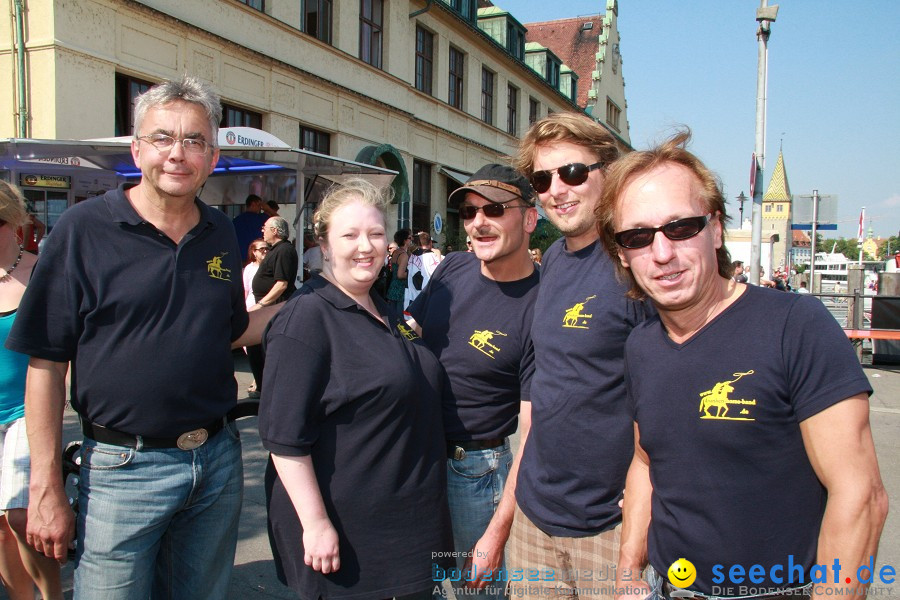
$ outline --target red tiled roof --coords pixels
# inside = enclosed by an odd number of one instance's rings
[[[578,75],[577,104],[583,108],[587,106],[587,93],[592,81],[591,74],[596,68],[596,56],[599,46],[599,36],[602,30],[602,15],[597,15],[524,24],[527,29],[526,41],[539,43],[548,48]],[[589,22],[594,25],[588,30],[583,30],[583,24]]]
[[[809,236],[805,231],[799,230],[792,230],[792,246],[811,247],[811,240]]]

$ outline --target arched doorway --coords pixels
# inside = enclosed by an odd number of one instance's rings
[[[391,185],[394,194],[393,203],[398,204],[397,221],[397,229],[407,228],[411,227],[411,208],[408,176],[405,164],[399,151],[390,144],[365,146],[357,155],[355,161],[361,163],[381,166],[398,172]]]

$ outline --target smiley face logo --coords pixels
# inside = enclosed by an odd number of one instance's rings
[[[681,588],[685,588],[691,585],[696,580],[696,570],[693,564],[685,558],[680,558],[671,564],[667,572],[669,581],[674,587]]]

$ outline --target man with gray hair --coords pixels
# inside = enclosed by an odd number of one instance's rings
[[[104,599],[226,597],[235,549],[243,486],[240,440],[230,412],[237,404],[231,347],[256,343],[273,308],[248,318],[244,300],[239,249],[232,225],[224,213],[210,208],[195,197],[218,161],[217,132],[221,114],[220,100],[208,85],[190,76],[154,86],[136,100],[132,156],[143,178],[72,207],[62,215],[47,242],[19,310],[6,347],[30,356],[26,388],[26,423],[32,455],[27,540],[39,552],[65,563],[69,543],[77,536],[75,597]],[[62,418],[66,399],[65,380],[71,363],[71,403],[80,416],[84,436],[77,527],[61,479]]]
[[[252,312],[268,306],[286,301],[296,290],[295,282],[299,266],[299,258],[294,246],[290,243],[288,222],[283,218],[275,216],[268,219],[262,229],[263,238],[270,248],[253,279],[252,286],[254,297],[258,299],[257,303],[248,310]],[[264,354],[261,345],[247,346],[248,360],[257,385],[257,390],[249,393],[251,397],[259,397],[263,384]]]

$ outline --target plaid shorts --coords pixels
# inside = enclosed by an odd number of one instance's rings
[[[572,598],[613,599],[621,530],[621,523],[614,528],[589,537],[563,537],[548,535],[541,530],[516,506],[514,518],[507,550],[507,568],[511,575],[509,593],[510,599],[559,597]]]
[[[30,471],[30,453],[26,433],[25,418],[20,418],[10,423],[0,425],[0,510],[8,510],[28,507]]]

